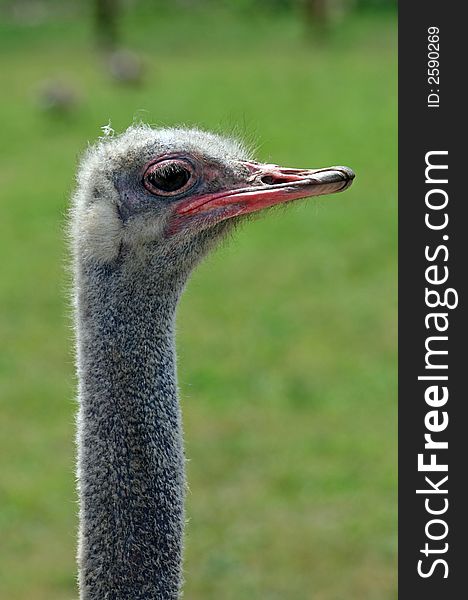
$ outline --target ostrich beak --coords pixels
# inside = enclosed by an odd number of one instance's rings
[[[340,166],[318,169],[303,169],[283,168],[273,164],[263,164],[242,161],[242,165],[247,168],[250,174],[246,180],[246,185],[213,193],[206,194],[183,201],[177,207],[176,212],[179,218],[186,216],[205,215],[214,221],[218,221],[258,211],[276,205],[303,198],[341,192],[350,187],[355,176],[353,171],[349,167]]]

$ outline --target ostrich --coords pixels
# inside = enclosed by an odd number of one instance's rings
[[[42,83],[37,94],[37,104],[40,109],[46,113],[57,116],[60,115],[69,115],[80,105],[80,97],[75,88],[69,83],[65,81],[56,79],[58,80],[47,80]]]
[[[123,84],[136,86],[142,84],[144,77],[144,71],[145,71],[143,62],[139,55],[129,50],[123,49],[119,49],[109,53],[107,57],[107,69],[112,78],[117,82]]]
[[[228,231],[248,214],[295,199],[343,191],[350,186],[355,175],[347,166],[313,170],[284,168],[255,162],[241,143],[195,129],[156,129],[138,124],[116,137],[104,138],[87,152],[80,166],[71,212],[71,233],[73,257],[79,411],[77,416],[78,482],[80,517],[78,552],[80,599],[85,600],[177,600],[182,587],[181,564],[183,545],[185,483],[183,442],[176,376],[174,328],[176,305],[191,271]]]

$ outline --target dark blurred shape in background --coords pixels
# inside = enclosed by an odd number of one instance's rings
[[[97,47],[102,53],[104,68],[115,82],[126,85],[141,85],[143,81],[144,70],[142,58],[134,51],[122,47],[121,38],[121,8],[122,0],[94,0],[95,10],[95,27]]]
[[[75,86],[64,80],[54,79],[52,80],[47,80],[41,83],[38,89],[37,98],[38,105],[41,110],[52,115],[69,115],[78,107],[80,99]]]
[[[121,48],[110,51],[105,54],[105,63],[110,75],[116,82],[127,85],[142,85],[144,77],[144,66],[142,58],[136,52],[126,49]]]
[[[111,51],[116,49],[119,44],[121,0],[93,0],[95,8],[95,26],[98,45],[106,51]]]

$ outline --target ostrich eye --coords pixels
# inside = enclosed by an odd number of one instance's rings
[[[153,194],[158,195],[175,195],[190,188],[194,183],[194,175],[192,165],[186,161],[180,160],[164,160],[153,164],[148,167],[143,177],[143,183],[146,189]]]

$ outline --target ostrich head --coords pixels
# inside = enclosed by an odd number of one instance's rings
[[[75,247],[79,246],[80,256],[106,264],[117,259],[122,252],[142,257],[149,256],[158,258],[168,276],[188,272],[225,232],[248,214],[296,199],[342,191],[349,187],[355,175],[348,167],[335,167],[320,169],[293,169],[255,162],[243,145],[236,141],[194,129],[153,129],[147,126],[133,126],[120,136],[102,139],[98,145],[90,149],[82,164],[74,207],[78,231],[74,231]]]

